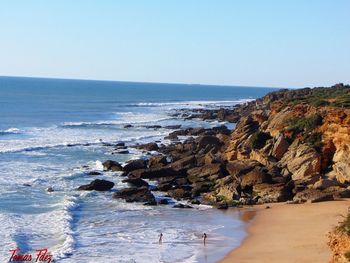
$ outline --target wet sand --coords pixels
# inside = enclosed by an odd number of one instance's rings
[[[327,245],[327,239],[326,234],[342,220],[342,215],[345,215],[350,204],[350,199],[345,199],[341,201],[337,201],[317,203],[309,203],[296,205],[280,203],[276,204],[268,204],[271,209],[265,209],[266,205],[262,205],[251,208],[246,208],[242,210],[242,220],[251,220],[247,227],[248,236],[242,243],[240,247],[232,251],[223,259],[218,263],[230,263],[234,262],[245,263],[308,263],[329,262],[332,253]]]

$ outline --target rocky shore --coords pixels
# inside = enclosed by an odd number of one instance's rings
[[[174,113],[178,118],[188,119],[197,118],[205,120],[216,120],[236,123],[235,129],[231,130],[224,126],[220,126],[209,129],[197,128],[166,127],[175,130],[165,138],[171,143],[165,144],[156,142],[132,146],[145,152],[145,158],[128,161],[124,166],[112,160],[107,160],[103,164],[105,170],[119,172],[130,187],[114,193],[112,198],[121,198],[129,202],[142,202],[148,205],[167,204],[167,199],[157,201],[151,191],[165,191],[167,196],[179,200],[187,200],[195,204],[202,203],[211,204],[223,209],[233,206],[280,202],[298,203],[327,201],[350,197],[350,135],[350,86],[339,84],[329,88],[321,88],[293,90],[282,90],[268,94],[262,98],[231,108],[196,110],[185,110]],[[80,190],[110,190],[114,185],[107,181],[100,180],[80,187]],[[128,150],[124,143],[112,146],[117,153]],[[181,204],[179,208],[192,208],[187,204]],[[150,181],[156,187],[149,187]],[[163,127],[149,127],[155,129]]]

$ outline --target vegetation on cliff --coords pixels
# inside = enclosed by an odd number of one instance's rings
[[[350,108],[350,85],[337,84],[329,88],[327,87],[307,88],[294,91],[284,90],[276,92],[276,94],[282,94],[284,98],[284,105],[306,103],[312,106],[317,107],[321,107],[328,106],[333,107]]]

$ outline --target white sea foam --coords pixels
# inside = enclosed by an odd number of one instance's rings
[[[98,170],[102,171],[104,169],[103,165],[101,161],[97,160],[95,163],[95,169]]]
[[[107,120],[103,120],[91,122],[64,122],[61,127],[69,128],[70,127],[75,128],[79,128],[90,127],[92,128],[100,126],[118,126],[128,124],[146,124],[150,122],[156,122],[175,119],[172,117],[166,116],[162,114],[157,113],[146,113],[124,112],[114,112],[113,114],[115,119],[106,121]]]
[[[99,129],[91,131],[82,129],[80,130],[50,127],[51,128],[42,128],[38,129],[36,128],[29,131],[28,132],[31,137],[20,139],[0,140],[0,153],[8,153],[25,152],[40,151],[54,148],[99,145],[103,145],[103,143],[112,143],[120,141],[129,142],[141,141],[158,136],[166,135],[167,131],[156,131],[151,129],[141,130],[143,131],[136,130],[130,131],[125,129],[115,134],[108,130],[99,130]]]
[[[185,107],[187,107],[185,108],[203,106],[201,107],[210,106],[230,106],[244,103],[250,101],[254,100],[252,99],[242,99],[238,100],[223,100],[211,101],[207,100],[197,101],[191,101],[171,102],[142,102],[134,104],[131,105],[136,106],[149,106],[156,107],[169,106],[173,106],[177,108]]]
[[[11,128],[4,130],[0,130],[0,135],[16,134],[18,134],[22,132],[20,129],[16,128]]]
[[[19,133],[20,131],[20,129],[16,128],[10,128],[8,129],[3,132],[14,133]]]
[[[74,219],[74,212],[79,206],[78,202],[78,198],[75,196],[71,196],[69,197],[65,197],[63,203],[63,216],[62,220],[63,226],[63,231],[64,239],[63,244],[53,251],[53,255],[56,260],[64,258],[68,256],[73,253],[75,246],[75,233],[73,229]]]

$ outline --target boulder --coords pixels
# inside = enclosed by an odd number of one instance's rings
[[[240,182],[238,178],[232,175],[229,175],[225,177],[217,180],[216,179],[215,186],[215,195],[223,197],[226,201],[230,202],[239,200],[240,196]]]
[[[218,204],[217,204],[216,208],[219,209],[228,209],[229,206],[228,205],[226,202],[222,202]]]
[[[123,169],[125,172],[129,172],[140,169],[143,169],[147,167],[147,162],[145,160],[141,159],[137,159],[135,160],[131,160],[127,162]]]
[[[104,162],[103,163],[104,170],[111,171],[122,171],[123,169],[123,167],[117,162],[112,160],[108,160]]]
[[[127,183],[135,187],[147,187],[150,185],[147,182],[140,178],[133,178],[132,177],[122,180],[123,183]]]
[[[114,187],[114,183],[109,181],[105,180],[96,179],[89,184],[80,186],[78,189],[79,190],[87,190],[92,191],[90,190],[103,191],[107,191]]]
[[[186,157],[185,157],[174,162],[170,164],[170,168],[171,167],[177,170],[185,168],[190,168],[194,167],[196,163],[196,159],[195,156],[191,155]]]
[[[224,162],[221,158],[219,154],[211,153],[213,152],[209,152],[206,154],[197,154],[196,156],[197,162],[196,164],[197,166],[208,165],[215,163],[222,163]]]
[[[227,121],[233,123],[234,123],[238,122],[240,117],[238,113],[237,113],[232,110],[226,109],[222,108],[224,109],[220,109],[217,114],[217,118],[222,121]]]
[[[335,154],[334,153],[333,161],[334,163],[332,167],[334,169],[329,174],[330,177],[336,179],[338,182],[343,183],[350,183],[350,147],[347,145],[345,145],[338,150],[337,150]]]
[[[177,177],[162,177],[157,179],[158,182],[157,187],[157,189],[160,191],[167,191],[176,187],[177,186],[178,186],[174,179]]]
[[[167,135],[173,137],[176,136],[184,136],[188,135],[188,131],[186,130],[177,130],[175,131],[174,131],[168,134],[170,135]]]
[[[271,183],[272,179],[271,180],[271,175],[268,174],[264,168],[259,167],[255,167],[253,170],[241,176],[241,187],[243,188],[250,187],[257,184],[267,183]]]
[[[173,140],[174,141],[179,139],[177,135],[175,134],[169,134],[169,135],[164,137],[164,139]]]
[[[136,146],[136,148],[141,149],[148,151],[157,151],[159,148],[157,144],[158,143],[152,143],[154,142],[150,143],[149,143],[141,145]]]
[[[246,159],[248,160],[235,160],[230,162],[226,164],[226,168],[228,172],[228,174],[233,176],[235,177],[239,177],[239,176],[248,172],[254,169],[254,167],[260,167],[261,165],[259,162]]]
[[[188,131],[188,135],[194,136],[198,136],[202,134],[206,131],[204,128],[189,128]]]
[[[254,197],[258,197],[258,202],[261,203],[283,202],[284,202],[288,200],[291,200],[293,196],[293,192],[292,192],[294,185],[292,180],[291,182],[290,182],[286,184],[282,183],[276,184],[258,184],[253,186],[253,193]]]
[[[162,177],[157,179],[158,183],[157,188],[159,191],[167,191],[172,189],[177,188],[188,185],[188,183],[187,178],[183,177]]]
[[[181,203],[174,205],[173,208],[194,208],[192,206],[183,204]]]
[[[287,141],[284,137],[283,135],[280,135],[274,144],[272,150],[271,155],[279,160],[283,157],[283,155],[287,152],[289,147],[289,143]]]
[[[321,159],[319,153],[311,146],[306,144],[302,144],[296,139],[289,148],[289,150],[285,153],[283,157],[280,161],[281,166],[286,167],[292,175],[292,179],[295,180],[305,179],[307,177],[313,176],[319,174],[321,169]]]
[[[164,177],[171,177],[175,178],[182,177],[186,177],[186,170],[182,169],[183,170],[176,170],[170,167],[163,167],[159,168],[139,169],[131,172],[130,176],[133,177],[139,177],[145,179],[155,180]]]
[[[329,179],[321,179],[317,181],[313,186],[314,189],[323,190],[330,187],[334,186],[338,186],[338,183],[336,181]]]
[[[103,173],[96,171],[92,171],[88,172],[88,175],[100,175]]]
[[[209,180],[214,181],[227,175],[227,172],[224,165],[219,163],[216,163],[212,164],[206,165],[199,167],[197,167],[187,170],[188,180],[192,183],[204,181]]]
[[[312,203],[326,201],[332,201],[335,199],[334,198],[333,194],[327,193],[322,192],[321,190],[311,189],[304,189],[306,190],[296,193],[296,194],[293,199],[293,202],[298,203],[310,202]]]
[[[149,162],[148,167],[151,168],[156,168],[161,167],[167,164],[168,163],[167,160],[166,156],[162,155],[154,155],[156,156],[152,156],[149,160]]]
[[[217,137],[213,136],[201,136],[196,139],[197,145],[197,151],[204,150],[207,152],[214,149],[214,150],[218,150],[222,145],[222,143]]]
[[[322,191],[325,193],[332,194],[334,194],[333,195],[335,199],[344,198],[350,198],[350,190],[346,188],[338,186],[332,186],[330,187],[329,187]]]
[[[251,159],[249,160],[254,160],[267,167],[272,167],[276,164],[276,160],[274,157],[270,156],[265,153],[264,152],[265,146],[263,149],[259,150],[251,150],[249,158]],[[267,144],[266,146],[268,146]]]
[[[210,181],[206,181],[202,182],[197,182],[193,184],[192,194],[193,196],[197,196],[201,194],[202,193],[210,192],[213,189],[214,183]]]
[[[155,199],[153,195],[150,190],[146,187],[143,187],[139,188],[128,188],[122,189],[117,192],[113,193],[113,198],[117,199],[122,198],[120,199],[125,199],[126,202],[144,202],[152,204],[156,203]]]
[[[168,192],[169,196],[173,197],[171,198],[179,199],[190,198],[191,196],[191,192],[181,188],[179,188],[177,189],[169,190]]]

